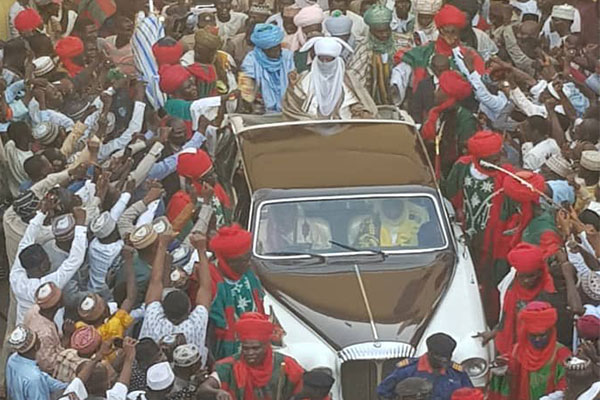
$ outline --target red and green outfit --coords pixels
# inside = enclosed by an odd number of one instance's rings
[[[511,348],[507,374],[502,376],[494,375],[491,380],[488,395],[488,400],[537,400],[547,394],[566,389],[564,362],[572,354],[567,348],[557,342],[557,335],[555,325],[557,321],[557,311],[549,303],[536,301],[529,303],[518,315],[518,342]],[[529,337],[533,334],[537,335],[548,332],[548,344],[542,348],[534,346],[530,341]]]
[[[287,399],[300,392],[302,385],[303,368],[292,358],[273,351],[269,345],[264,362],[259,366],[248,366],[239,354],[218,361],[215,367],[215,371],[219,378],[222,389],[228,392],[234,400],[264,400]],[[281,391],[277,393],[279,386]],[[282,381],[280,386],[280,376]]]
[[[522,236],[522,240],[524,241],[541,247],[545,257],[546,258],[554,254],[562,247],[563,241],[556,225],[555,217],[552,211],[548,210],[544,210],[540,215],[536,216],[532,219],[524,230]]]
[[[264,292],[259,280],[253,271],[249,270],[240,276],[233,271],[220,259],[214,264],[210,264],[213,292],[213,300],[209,317],[215,328],[215,342],[212,350],[216,360],[231,356],[239,352],[240,341],[235,336],[234,327],[235,323],[244,312],[252,312],[265,313],[263,304]]]

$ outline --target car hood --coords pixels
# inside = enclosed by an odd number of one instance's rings
[[[348,346],[374,340],[365,302],[362,295],[353,262],[307,268],[275,266],[272,261],[258,263],[257,272],[266,290],[338,351]],[[452,252],[448,250],[426,254],[390,256],[384,263],[358,264],[379,337],[383,341],[395,341],[408,343],[416,347],[426,327],[450,281],[456,260]]]

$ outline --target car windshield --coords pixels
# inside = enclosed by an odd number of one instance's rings
[[[258,255],[269,256],[280,256],[311,253],[325,254],[353,252],[335,243],[360,250],[391,251],[431,250],[445,247],[446,243],[434,202],[429,196],[388,196],[361,198],[346,198],[294,200],[263,203],[259,210],[260,215],[255,232],[258,232],[255,251]]]

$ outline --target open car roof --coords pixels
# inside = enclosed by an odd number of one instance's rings
[[[237,138],[249,186],[252,192],[262,188],[281,189],[335,188],[367,186],[416,185],[435,187],[435,178],[425,148],[418,132],[411,122],[399,120],[397,115],[388,114],[395,119],[349,120],[285,121],[281,115],[230,115],[233,129]]]

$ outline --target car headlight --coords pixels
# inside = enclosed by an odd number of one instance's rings
[[[463,369],[471,378],[478,377],[486,373],[488,365],[484,359],[480,358],[471,358],[462,362],[461,365]]]

